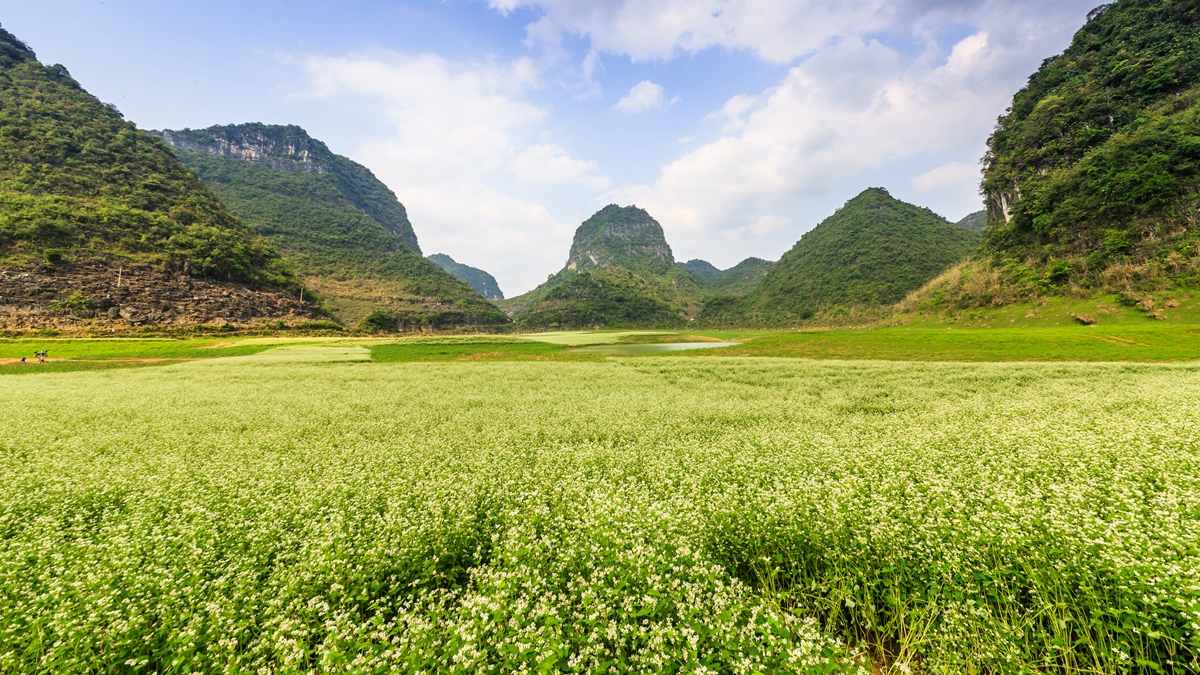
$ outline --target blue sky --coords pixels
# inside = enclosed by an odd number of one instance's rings
[[[750,255],[777,260],[798,238],[858,192],[873,185],[955,220],[979,208],[978,163],[995,120],[1041,60],[1063,50],[1097,0],[791,0],[496,0],[287,2],[4,0],[0,24],[30,44],[44,63],[63,62],[84,87],[143,128],[180,128],[253,121],[299,124],[336,151],[369,166],[404,202],[425,253],[441,252],[494,273],[507,296],[527,291],[563,266],[575,226],[606,203],[638,204],[662,222],[677,259],[703,258],[725,269]]]

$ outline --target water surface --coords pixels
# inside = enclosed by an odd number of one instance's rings
[[[642,355],[668,352],[726,347],[740,344],[735,342],[696,342],[692,343],[627,344],[590,346],[572,350],[577,353],[606,354],[620,356]]]

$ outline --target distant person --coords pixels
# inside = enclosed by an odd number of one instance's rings
[[[43,351],[39,352],[35,352],[36,357],[37,356],[39,364],[44,364],[46,361],[47,351]]]
[[[21,357],[20,363],[23,365],[27,364],[27,360],[26,357]]]

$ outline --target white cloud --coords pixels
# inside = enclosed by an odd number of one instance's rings
[[[695,52],[715,46],[749,50],[768,60],[787,63],[822,46],[830,36],[849,33],[862,34],[879,31],[911,16],[920,16],[927,11],[959,11],[979,4],[978,0],[956,2],[945,0],[795,0],[784,2],[766,0],[490,0],[490,6],[504,15],[522,6],[539,8],[544,15],[527,29],[533,42],[559,39],[550,36],[565,34],[587,36],[594,48],[607,52],[627,54],[635,60],[670,58],[680,51]]]
[[[667,103],[662,86],[649,80],[643,80],[632,87],[627,95],[619,100],[615,106],[620,111],[630,113],[653,109],[662,109]]]
[[[975,162],[996,119],[1041,59],[1062,50],[1092,4],[1084,0],[794,0],[490,0],[490,7],[502,13],[532,7],[540,14],[526,29],[526,45],[541,50],[542,61],[453,63],[436,56],[371,55],[306,61],[312,96],[369,97],[382,104],[394,126],[394,134],[363,149],[358,155],[394,189],[409,208],[425,249],[442,248],[489,268],[510,292],[534,286],[560,262],[577,220],[567,223],[540,205],[506,195],[504,176],[523,194],[543,185],[545,204],[575,200],[581,211],[591,204],[583,190],[606,190],[602,200],[643,205],[662,223],[679,254],[731,264],[744,255],[772,256],[833,209],[807,212],[854,187],[876,184],[919,194],[922,201],[951,214],[977,204]],[[587,147],[575,139],[554,139],[544,128],[570,127],[570,118],[551,119],[546,92],[558,86],[580,98],[599,95],[608,55],[621,54],[635,61],[664,59],[713,47],[744,51],[787,67],[775,86],[734,94],[695,127],[682,130],[690,150],[663,163],[656,180],[613,186],[596,163],[571,156],[563,147]],[[623,113],[669,106],[663,85],[644,79],[616,104]],[[569,70],[581,79],[581,86],[541,82],[542,72],[572,53]],[[680,88],[657,69],[667,89]],[[596,134],[594,124],[576,133]],[[695,148],[691,139],[710,139]]]
[[[578,183],[598,189],[608,188],[611,184],[611,180],[601,174],[598,164],[594,161],[586,161],[573,158],[562,148],[547,144],[539,144],[528,148],[518,155],[511,163],[511,170],[522,180],[541,183]]]
[[[362,100],[367,106],[384,111],[394,131],[353,153],[395,192],[406,207],[425,253],[446,252],[457,258],[475,261],[502,280],[506,292],[529,289],[544,279],[545,270],[529,266],[529,261],[559,259],[574,227],[553,217],[543,206],[514,198],[498,187],[511,169],[532,176],[548,168],[537,164],[538,156],[576,180],[600,180],[595,165],[575,160],[551,146],[529,146],[548,114],[544,108],[526,101],[525,96],[537,83],[537,69],[525,58],[509,63],[455,63],[433,54],[407,55],[388,52],[338,57],[313,56],[300,60],[308,84],[303,96],[322,99]]]
[[[913,189],[918,192],[928,192],[949,187],[959,187],[966,185],[973,189],[979,184],[980,176],[980,166],[961,162],[952,162],[923,173],[912,178],[911,183]]]
[[[1010,8],[980,22],[988,27],[965,37],[943,52],[933,42],[914,58],[880,42],[849,35],[831,39],[788,72],[780,84],[757,94],[733,96],[706,119],[720,126],[720,136],[665,164],[656,182],[627,186],[613,192],[618,199],[647,206],[676,240],[689,240],[691,251],[724,250],[729,243],[783,234],[783,229],[763,226],[778,221],[763,218],[796,212],[797,205],[829,193],[834,186],[865,180],[858,177],[909,162],[920,166],[919,157],[941,157],[942,165],[891,187],[926,191],[937,207],[964,212],[977,201],[978,168],[975,162],[998,114],[1002,113],[1023,81],[1042,58],[1062,48],[1074,28],[1069,23],[1050,31],[1037,22],[1021,19],[1021,8]],[[791,220],[803,229],[792,232],[792,240],[829,213]]]

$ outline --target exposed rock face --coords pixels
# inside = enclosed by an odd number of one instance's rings
[[[65,262],[52,266],[38,264],[0,270],[0,331],[18,333],[49,327],[71,331],[143,328],[186,329],[204,325],[250,328],[280,321],[287,325],[328,319],[311,300],[279,291],[257,289],[238,283],[196,278],[156,266],[101,259],[79,262]]]
[[[567,263],[567,269],[581,271],[618,266],[624,267],[640,274],[665,274],[674,264],[673,252],[667,243],[661,225],[644,210],[634,206],[622,208],[616,205],[609,205],[592,216],[577,229]]]
[[[330,168],[326,159],[331,153],[321,142],[311,138],[302,128],[292,125],[284,126],[248,125],[214,126],[201,132],[164,130],[158,133],[170,146],[205,152],[213,155],[268,165],[281,170],[306,172],[322,174],[329,172]]]
[[[375,177],[369,169],[345,157],[334,153],[321,141],[313,138],[301,127],[293,125],[265,125],[258,122],[237,125],[215,126],[200,130],[185,129],[181,131],[168,130],[148,132],[161,137],[168,145],[185,150],[264,165],[282,171],[327,175],[334,188],[354,206],[392,234],[401,238],[404,244],[417,253],[421,252],[417,239],[404,207],[390,189]]]

